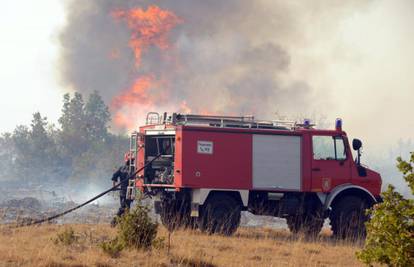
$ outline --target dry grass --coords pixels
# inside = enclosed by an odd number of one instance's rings
[[[361,246],[340,242],[336,242],[331,239],[328,232],[322,233],[318,239],[313,241],[306,241],[299,237],[292,236],[288,231],[259,228],[240,228],[234,237],[210,236],[194,231],[179,231],[171,234],[171,247],[168,254],[167,247],[145,251],[128,250],[122,251],[119,258],[112,258],[105,254],[99,246],[101,242],[114,237],[117,231],[106,225],[69,225],[74,229],[77,241],[70,245],[59,244],[53,241],[57,235],[69,226],[45,225],[36,227],[28,227],[17,229],[10,229],[5,226],[0,226],[0,266],[101,266],[242,266],[361,266],[355,256],[355,252]],[[161,227],[159,237],[164,237],[168,244],[168,234],[165,229]]]

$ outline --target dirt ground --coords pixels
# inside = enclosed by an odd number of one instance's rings
[[[159,228],[158,236],[165,239],[164,246],[150,251],[134,250],[122,251],[118,258],[112,258],[103,252],[99,246],[101,242],[108,240],[116,235],[116,230],[105,224],[72,224],[70,225],[48,225],[25,227],[17,229],[12,229],[5,225],[0,226],[0,266],[135,266],[363,266],[355,257],[355,252],[361,248],[360,244],[354,244],[336,241],[331,238],[329,230],[324,230],[316,240],[307,241],[300,237],[291,235],[287,230],[262,228],[240,228],[234,236],[230,237],[203,234],[197,231],[184,230],[171,233],[170,246],[168,250],[168,233],[163,227]],[[73,229],[77,240],[71,245],[56,244],[55,240],[58,234],[69,227]]]

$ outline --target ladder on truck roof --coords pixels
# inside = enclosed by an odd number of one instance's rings
[[[254,116],[249,115],[247,116],[222,116],[206,115],[184,114],[174,113],[170,116],[167,117],[166,113],[162,116],[155,116],[158,120],[158,124],[169,123],[176,125],[193,125],[206,126],[226,128],[255,128],[266,129],[289,130],[293,130],[296,126],[296,122],[292,121],[276,120],[255,120]],[[147,124],[149,122],[154,123],[154,120],[150,120],[147,116]],[[147,115],[154,116],[153,111]]]
[[[250,115],[246,116],[223,116],[205,115],[183,114],[173,114],[172,119],[172,124],[191,125],[207,125],[209,126],[227,128],[225,127],[238,128],[253,128],[268,129],[289,130],[293,129],[295,125],[295,122],[278,120],[255,120],[254,116]]]

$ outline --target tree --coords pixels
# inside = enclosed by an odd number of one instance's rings
[[[39,179],[45,179],[48,174],[48,166],[50,163],[51,157],[50,153],[53,145],[48,135],[46,130],[47,124],[47,118],[42,116],[38,111],[37,113],[33,114],[33,117],[31,125],[31,129],[29,133],[29,146],[21,153],[26,153],[29,158],[29,162],[31,166],[31,175]]]
[[[75,158],[73,162],[71,180],[78,182],[85,179],[86,176],[89,183],[105,188],[108,184],[109,176],[113,173],[115,168],[119,167],[122,162],[125,151],[128,147],[129,139],[125,136],[118,136],[109,134],[104,143],[100,145],[96,145],[92,147],[87,151],[78,157]]]
[[[393,186],[389,185],[387,191],[383,193],[383,202],[374,206],[368,213],[372,218],[367,224],[367,237],[365,246],[363,250],[357,254],[358,258],[365,263],[370,264],[376,262],[386,264],[390,266],[414,266],[414,200],[404,198],[400,193],[396,192]],[[412,152],[408,162],[398,158],[398,168],[402,173],[406,182],[414,195],[414,152]]]
[[[30,163],[32,167],[32,176],[38,179],[39,182],[47,182],[60,179],[62,175],[60,169],[60,156],[57,150],[56,138],[55,137],[56,132],[52,125],[49,125],[46,117],[42,117],[40,113],[38,112],[33,115],[29,137],[30,146],[28,148],[25,152],[30,158]]]
[[[108,124],[110,120],[110,115],[109,110],[100,96],[97,91],[94,91],[89,97],[85,107],[85,118],[86,128],[88,135],[88,139],[94,142],[98,141],[103,141],[108,135]]]
[[[9,180],[14,176],[12,176],[14,168],[13,167],[16,156],[11,133],[5,133],[0,136],[0,180]]]
[[[13,170],[10,177],[16,178],[23,181],[27,181],[32,178],[30,171],[30,157],[27,152],[30,146],[30,132],[28,127],[20,125],[21,126],[17,126],[12,135],[12,140],[15,152],[15,159],[13,163]]]
[[[73,98],[70,98],[70,94],[65,94],[63,102],[64,102],[62,110],[62,114],[59,120],[59,124],[60,122],[63,131],[72,133],[84,129],[84,121],[85,117],[84,110],[84,106],[85,106],[82,94],[76,92]]]
[[[13,133],[0,135],[0,180],[14,180],[21,186],[21,181],[28,185],[32,182],[44,185],[53,186],[70,181],[82,186],[88,183],[99,186],[107,186],[113,168],[121,163],[123,154],[128,147],[128,138],[124,136],[111,134],[109,130],[110,114],[107,106],[97,92],[92,92],[85,105],[82,94],[78,93],[64,95],[63,100],[62,113],[59,119],[59,129],[48,123],[47,118],[42,116],[39,112],[34,113],[30,126],[17,126]]]
[[[58,142],[64,156],[63,164],[69,172],[67,175],[68,179],[76,183],[87,178],[89,182],[106,184],[108,174],[112,173],[114,166],[119,164],[120,155],[124,153],[128,145],[128,139],[123,136],[117,136],[113,135],[108,132],[110,117],[109,110],[99,94],[95,91],[89,96],[86,104],[83,103],[83,96],[79,93],[75,93],[73,97],[68,94],[64,95],[62,113],[59,122],[61,126],[60,137]]]
[[[88,150],[89,146],[87,135],[85,119],[84,103],[83,98],[81,94],[76,92],[71,99],[69,94],[64,94],[62,113],[61,117],[58,120],[61,126],[60,138],[59,142],[62,150],[61,153],[69,160],[67,164],[71,165],[71,159],[80,155],[84,152]]]
[[[42,117],[40,113],[38,112],[33,114],[33,118],[30,127],[22,126],[18,126],[13,133],[13,135],[6,135],[2,142],[9,145],[8,157],[10,158],[7,164],[9,166],[9,170],[7,173],[10,178],[18,178],[19,180],[28,181],[39,183],[45,183],[53,179],[58,179],[60,178],[56,171],[59,165],[58,155],[55,142],[46,117]]]

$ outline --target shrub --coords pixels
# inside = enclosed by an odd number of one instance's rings
[[[149,215],[149,209],[141,204],[137,204],[135,208],[131,211],[126,213],[118,219],[118,225],[117,223],[118,231],[117,236],[115,239],[99,244],[103,251],[112,257],[118,257],[121,251],[125,248],[146,249],[150,249],[151,247],[162,248],[163,246],[163,239],[157,239],[158,224],[152,221]]]
[[[375,205],[368,213],[371,217],[371,220],[367,222],[367,237],[364,249],[360,252],[356,256],[363,262],[372,265],[374,262],[386,264],[390,266],[414,266],[414,200],[410,199],[405,199],[400,193],[396,192],[394,187],[390,185],[387,191],[383,193],[383,202]],[[399,169],[403,174],[413,194],[414,194],[414,153],[413,151],[409,162],[404,161],[400,158],[397,159]]]
[[[54,240],[55,244],[62,244],[68,246],[72,244],[77,241],[78,238],[77,237],[75,234],[75,232],[72,227],[68,227],[70,228],[66,228],[62,231],[58,233],[56,238]]]
[[[127,213],[120,218],[118,225],[118,232],[119,242],[125,247],[142,248],[147,249],[151,247],[156,239],[157,232],[158,228],[158,224],[152,221],[149,215],[149,209],[146,207],[141,205],[137,205],[131,212]]]

